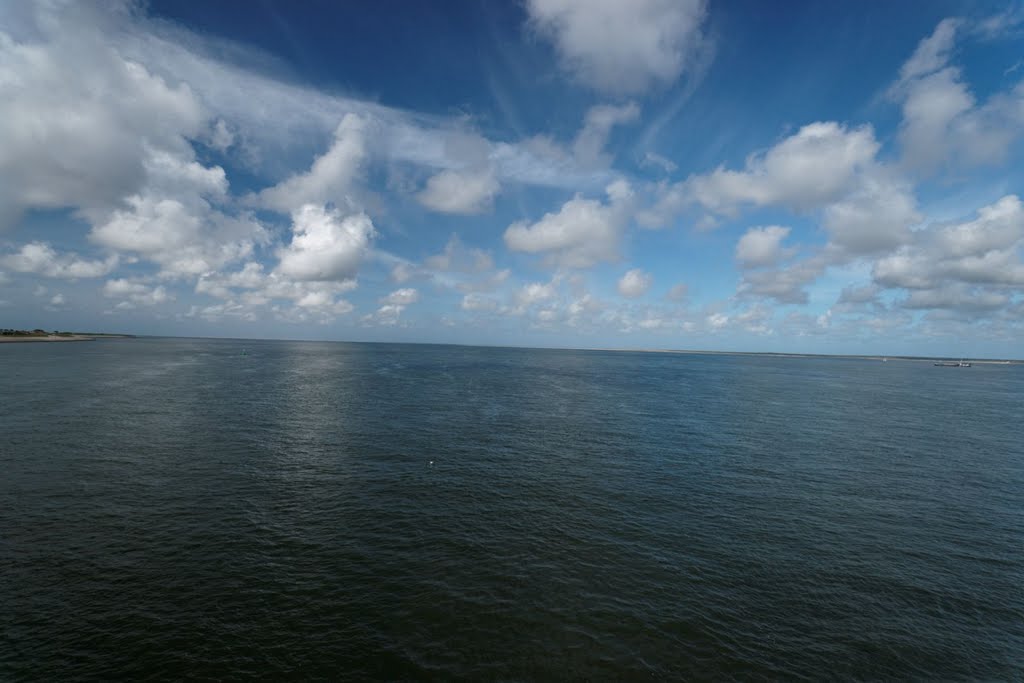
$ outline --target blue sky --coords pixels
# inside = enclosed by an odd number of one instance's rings
[[[1024,155],[1024,7],[974,2],[824,3],[705,2],[698,0],[529,0],[521,2],[72,2],[54,1],[0,5],[0,326],[103,330],[156,334],[586,347],[663,348],[1020,357],[1024,327]]]

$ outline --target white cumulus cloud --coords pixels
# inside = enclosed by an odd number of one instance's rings
[[[174,300],[173,296],[169,294],[164,286],[149,286],[144,283],[123,278],[106,281],[103,290],[104,296],[111,298],[118,298],[130,304],[129,306],[121,306],[122,309],[132,307],[136,304],[140,305],[151,306]]]
[[[417,290],[413,288],[401,288],[390,293],[381,299],[381,303],[406,306],[419,301],[419,294]]]
[[[755,267],[771,265],[787,257],[793,253],[791,249],[785,249],[781,246],[782,242],[790,233],[790,228],[781,226],[754,227],[747,231],[738,242],[735,251],[736,260],[744,267]]]
[[[617,0],[528,0],[527,7],[533,27],[552,42],[564,68],[583,84],[602,92],[613,94],[641,93],[656,85],[671,84],[691,64],[703,41],[702,26],[708,11],[704,0],[632,0],[628,3]]]
[[[782,304],[808,304],[809,296],[805,288],[823,275],[827,265],[823,258],[813,257],[808,259],[770,268],[744,271],[742,280],[737,292],[740,297],[770,299]]]
[[[367,122],[364,117],[349,113],[343,116],[335,131],[333,142],[327,152],[316,158],[308,171],[296,174],[277,185],[262,191],[258,198],[262,205],[283,212],[291,212],[307,204],[346,203],[350,201],[353,182],[356,178],[367,155],[365,140]]]
[[[622,296],[629,298],[636,298],[641,296],[648,291],[652,283],[652,276],[641,269],[637,268],[628,271],[618,280],[617,289]]]
[[[503,236],[508,249],[530,253],[546,253],[553,262],[572,268],[586,268],[602,261],[617,261],[620,256],[620,236],[626,225],[633,192],[626,181],[616,181],[607,188],[608,203],[577,196],[565,203],[558,212],[546,214],[534,224],[519,222],[510,225]]]
[[[882,253],[906,243],[912,238],[910,228],[921,220],[922,216],[917,210],[915,198],[908,184],[890,174],[878,173],[865,174],[860,188],[847,197],[826,207],[822,217],[822,225],[829,234],[832,246],[847,255],[861,255]]]
[[[5,31],[22,25],[26,30],[0,36],[0,169],[0,228],[11,225],[25,209],[44,208],[108,209],[124,197],[138,191],[147,179],[145,160],[155,149],[178,155],[191,153],[187,140],[201,131],[205,114],[199,100],[187,84],[169,82],[126,55],[106,38],[89,3],[56,3],[39,3],[22,8],[24,23],[4,27]]]
[[[842,196],[853,187],[858,171],[872,162],[879,148],[871,126],[863,126],[850,130],[834,121],[808,124],[764,153],[750,156],[743,171],[736,171],[720,168],[707,175],[691,177],[686,183],[692,200],[713,211],[729,212],[744,204],[759,205],[782,205],[798,210],[809,210],[823,205]]]
[[[490,209],[494,198],[500,189],[500,185],[489,169],[470,169],[465,171],[445,170],[429,178],[425,188],[416,196],[420,203],[433,211],[443,213],[469,215],[484,213]]]
[[[280,260],[278,269],[281,274],[300,280],[348,280],[354,277],[375,233],[373,223],[365,213],[343,215],[339,210],[308,204],[295,211],[292,216],[292,238],[290,243],[278,252]]]
[[[1016,195],[1008,195],[993,204],[980,208],[973,220],[935,225],[915,233],[913,242],[876,261],[872,272],[875,283],[887,288],[917,290],[951,291],[949,287],[957,284],[994,290],[1011,289],[1024,290],[1024,264],[1020,251],[1024,243],[1024,205]],[[918,295],[916,301],[938,301],[944,297]],[[962,289],[958,289],[958,297],[963,299]]]
[[[488,312],[497,310],[499,306],[498,302],[491,298],[479,293],[472,292],[465,295],[462,300],[460,306],[464,311],[473,311]]]
[[[384,304],[373,313],[363,316],[362,321],[364,325],[394,326],[398,325],[403,311],[405,310],[405,306],[397,304]]]
[[[716,228],[718,221],[713,214],[733,216],[745,207],[781,206],[799,212],[812,212],[847,196],[861,186],[864,174],[877,172],[876,155],[880,148],[870,124],[851,129],[836,122],[816,122],[804,126],[767,150],[749,155],[742,171],[720,167],[708,173],[692,175],[679,183],[659,186],[656,203],[638,214],[638,222],[646,228],[662,228],[687,206],[699,206],[712,213],[703,218],[697,227]]]
[[[936,173],[948,167],[962,170],[965,166],[1000,163],[1005,159],[1012,143],[1024,133],[1024,81],[1007,91],[998,91],[980,104],[964,80],[960,68],[949,64],[958,33],[963,31],[964,21],[947,18],[938,25],[932,35],[921,41],[914,53],[901,69],[899,80],[890,88],[890,95],[901,103],[903,116],[899,134],[905,164],[910,168],[925,173]]]
[[[528,283],[522,286],[515,294],[516,307],[508,312],[512,313],[521,314],[537,304],[550,301],[556,297],[558,288],[558,284],[557,280],[553,280],[547,283],[537,282]]]
[[[584,124],[573,143],[573,156],[582,167],[601,167],[609,164],[610,158],[604,151],[613,126],[638,120],[640,109],[635,103],[631,102],[620,106],[610,105],[598,105],[589,109],[585,117]]]
[[[49,244],[41,242],[32,242],[22,246],[19,251],[0,258],[0,263],[13,272],[28,273],[54,278],[72,279],[101,277],[110,273],[118,264],[118,259],[115,254],[103,260],[90,260],[81,258],[76,254],[66,253],[62,254],[53,249]]]

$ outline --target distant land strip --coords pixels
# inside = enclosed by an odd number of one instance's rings
[[[1013,365],[1024,364],[1024,360],[1016,359],[979,359],[967,357],[933,356],[879,355],[833,354],[811,354],[776,352],[728,351],[673,349],[620,349],[608,348],[594,350],[609,351],[628,351],[648,353],[662,353],[688,355],[719,355],[752,356],[783,358],[816,358],[866,360],[885,362],[890,361],[934,362],[939,361],[963,361],[980,364]]]
[[[98,338],[133,338],[134,335],[102,333],[60,332],[61,331],[47,332],[41,329],[31,330],[0,329],[0,343],[45,342],[65,342],[92,341]]]

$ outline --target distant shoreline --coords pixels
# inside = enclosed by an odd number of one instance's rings
[[[75,334],[68,335],[0,335],[0,343],[22,343],[45,342],[73,342],[92,341],[103,338],[132,338],[132,335],[102,334],[89,335]]]
[[[720,355],[757,356],[781,358],[817,358],[863,360],[869,360],[882,362],[895,361],[924,362],[951,361],[958,361],[962,360],[975,364],[1006,365],[1019,365],[1024,364],[1024,360],[1008,359],[988,359],[918,356],[880,355],[832,354],[810,354],[775,352],[697,350],[675,349],[598,349],[604,351],[632,351],[646,353],[660,353],[690,355]]]

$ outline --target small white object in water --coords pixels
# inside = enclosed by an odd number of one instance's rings
[[[429,460],[429,465],[433,466],[434,462],[432,459],[430,462]]]

